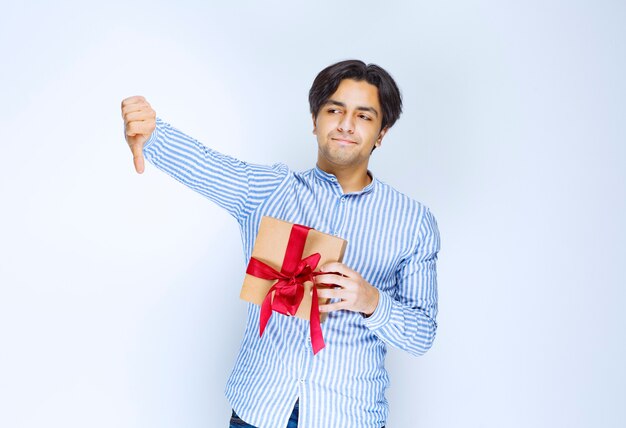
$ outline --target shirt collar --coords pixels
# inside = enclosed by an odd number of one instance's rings
[[[314,169],[313,168],[314,175],[317,179],[334,184],[341,192],[341,187],[337,180],[335,175],[322,170],[316,165]],[[376,178],[370,170],[368,170],[368,174],[372,177],[372,181],[360,191],[354,192],[348,194],[356,195],[369,193],[374,190],[375,184],[378,180]]]

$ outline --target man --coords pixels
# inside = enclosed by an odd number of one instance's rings
[[[137,173],[144,171],[144,156],[157,167],[226,209],[240,224],[246,258],[250,257],[261,217],[265,215],[308,226],[346,239],[348,243],[343,263],[330,263],[320,268],[325,273],[316,277],[316,282],[336,285],[331,289],[318,289],[319,297],[333,299],[319,309],[329,315],[322,327],[326,347],[314,356],[312,351],[307,321],[274,313],[263,335],[259,337],[259,307],[249,303],[247,325],[239,354],[226,388],[226,395],[233,408],[232,426],[279,428],[298,426],[302,428],[356,427],[383,427],[387,418],[388,405],[384,395],[389,380],[384,365],[387,345],[398,347],[414,355],[421,355],[430,348],[435,337],[437,305],[436,261],[440,244],[436,221],[428,209],[375,178],[368,170],[369,159],[401,112],[401,98],[397,85],[387,72],[376,65],[350,60],[331,65],[318,74],[308,95],[318,150],[317,167],[304,172],[294,172],[282,164],[267,166],[252,165],[214,151],[159,119],[143,97],[132,97],[121,102],[127,140],[132,152]],[[239,287],[239,279],[233,279],[233,287]]]

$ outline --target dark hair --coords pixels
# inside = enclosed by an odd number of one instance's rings
[[[375,64],[366,64],[359,60],[345,60],[326,67],[316,77],[309,92],[310,111],[316,118],[320,109],[337,89],[341,81],[345,79],[352,79],[358,81],[365,81],[377,87],[379,100],[382,110],[382,122],[381,129],[392,126],[399,117],[402,111],[402,101],[400,91],[390,74],[381,67]]]

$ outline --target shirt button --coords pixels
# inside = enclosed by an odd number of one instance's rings
[[[304,379],[300,379],[299,382],[303,384],[305,383],[305,380]]]
[[[341,197],[343,198],[340,199],[341,203],[345,203],[345,198]]]

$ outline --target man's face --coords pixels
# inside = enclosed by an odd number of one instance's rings
[[[387,129],[381,130],[382,118],[382,111],[380,106],[377,87],[364,81],[357,81],[350,79],[344,79],[329,99],[320,109],[317,116],[313,118],[314,126],[313,132],[317,136],[318,146],[318,165],[322,170],[332,171],[338,167],[342,169],[359,168],[366,169],[373,147],[380,144]]]

